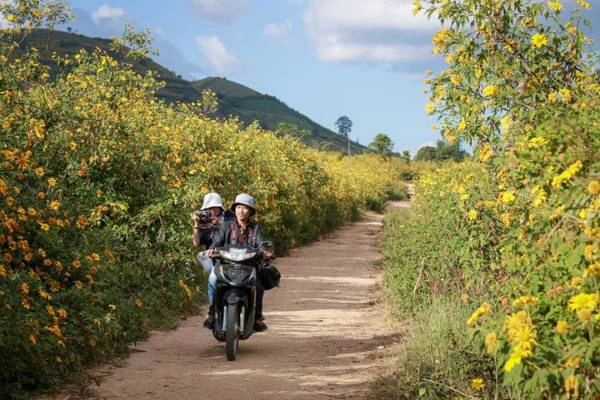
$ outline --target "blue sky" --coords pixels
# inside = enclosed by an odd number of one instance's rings
[[[68,25],[81,34],[100,37],[120,36],[125,23],[130,23],[138,30],[149,28],[160,52],[158,62],[187,79],[197,79],[209,76],[222,76],[278,98],[323,126],[335,130],[334,122],[340,115],[346,115],[354,122],[351,136],[366,145],[380,132],[388,134],[395,144],[395,151],[410,150],[413,155],[422,145],[434,143],[440,136],[431,130],[432,120],[425,113],[424,72],[436,62],[431,53],[430,37],[437,27],[434,23],[412,15],[412,0],[184,0],[165,1],[153,0],[71,0],[70,4],[77,19]]]
[[[427,99],[424,93],[424,71],[439,67],[440,60],[431,56],[431,36],[439,27],[436,21],[429,21],[422,15],[412,16],[412,0],[171,0],[71,0],[70,4],[77,19],[68,25],[80,34],[101,37],[121,36],[125,23],[131,23],[136,30],[150,29],[161,56],[155,57],[159,63],[190,80],[211,76],[222,76],[278,98],[323,126],[335,130],[334,122],[340,115],[347,115],[353,122],[352,136],[367,146],[378,133],[383,132],[392,138],[396,151],[409,150],[413,156],[421,146],[434,143],[441,137],[431,129],[434,122],[423,109]],[[593,0],[592,19],[597,19],[598,7]]]

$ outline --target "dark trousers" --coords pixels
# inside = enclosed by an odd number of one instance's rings
[[[256,306],[255,319],[258,320],[263,318],[262,310],[263,308],[263,299],[265,291],[260,279],[256,279]]]

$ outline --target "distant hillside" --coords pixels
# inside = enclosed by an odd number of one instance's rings
[[[169,103],[176,102],[188,102],[199,100],[204,89],[211,89],[217,94],[220,102],[219,116],[226,117],[230,115],[238,116],[244,123],[251,123],[256,120],[265,129],[274,130],[278,124],[283,122],[292,124],[307,131],[308,135],[303,140],[308,144],[316,147],[344,151],[348,148],[345,138],[318,124],[299,112],[292,109],[275,97],[260,93],[241,84],[222,78],[210,77],[197,81],[188,81],[148,58],[137,62],[134,66],[135,70],[141,73],[151,70],[156,71],[160,79],[164,81],[166,86],[158,92],[158,97]],[[92,38],[80,34],[58,31],[36,30],[22,43],[21,50],[32,46],[38,49],[45,63],[52,66],[50,57],[54,53],[61,55],[77,53],[82,47],[92,52],[97,47],[108,50],[110,45],[110,39]],[[365,150],[365,146],[352,142],[352,152],[361,152]],[[116,58],[120,58],[119,54],[112,54]]]

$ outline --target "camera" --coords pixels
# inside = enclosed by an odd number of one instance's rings
[[[210,222],[210,216],[208,211],[204,210],[200,211],[194,211],[195,217],[194,219],[197,219],[200,223],[204,224]]]

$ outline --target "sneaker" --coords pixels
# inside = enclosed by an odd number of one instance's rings
[[[207,318],[205,319],[203,323],[203,327],[209,329],[214,329],[215,321],[215,316],[209,314]]]
[[[267,330],[268,328],[266,324],[261,320],[256,320],[254,326],[253,330],[256,332],[263,332]]]

